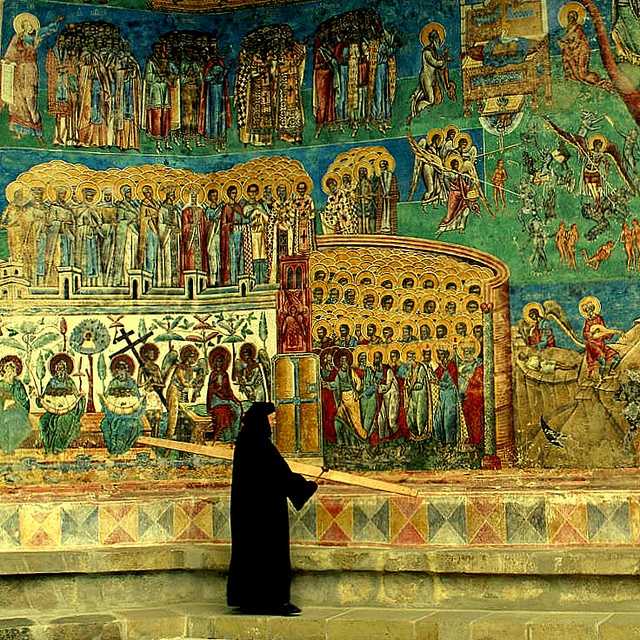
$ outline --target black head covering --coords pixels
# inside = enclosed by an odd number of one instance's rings
[[[254,402],[244,413],[242,417],[242,426],[241,433],[253,436],[262,436],[270,438],[271,434],[271,428],[268,420],[268,416],[276,411],[275,406],[272,402]]]

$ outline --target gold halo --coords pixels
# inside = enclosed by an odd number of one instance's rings
[[[453,332],[453,336],[462,339],[462,340],[471,336],[472,332],[473,323],[471,319],[467,314],[463,314],[455,317],[451,322]],[[466,326],[467,330],[466,336],[459,336],[456,331],[456,325],[463,322]]]
[[[8,184],[5,190],[5,194],[8,204],[13,202],[18,191],[22,191],[24,197],[28,199],[29,192],[30,188],[29,185],[23,182],[17,180]]]
[[[367,178],[371,178],[371,174],[374,168],[370,162],[364,161],[358,161],[354,166],[352,171],[352,175],[354,182],[358,182],[359,178],[359,172],[361,168],[366,169],[367,173]]]
[[[383,290],[379,290],[379,309],[386,313],[394,313],[397,311],[398,303],[398,297],[393,291],[393,290],[387,289]],[[382,302],[384,297],[391,297],[393,302],[390,310],[385,310],[382,306]]]
[[[341,269],[338,271],[336,271],[331,282],[335,281],[341,284],[339,280],[344,277],[347,281],[347,284],[353,285],[354,283],[353,277],[351,273],[345,269]]]
[[[21,35],[26,32],[21,30],[21,26],[26,20],[36,31],[40,29],[40,23],[38,18],[34,15],[30,13],[24,12],[19,14],[14,18],[13,23],[13,27],[16,34]]]
[[[249,196],[247,190],[249,186],[254,185],[258,186],[258,193],[256,197],[257,201],[261,198],[264,186],[260,179],[255,174],[248,177],[243,186],[242,194],[244,198],[249,199]]]
[[[536,302],[531,302],[524,305],[522,313],[524,322],[531,325],[533,322],[531,318],[529,317],[529,313],[534,309],[536,309],[541,317],[545,317],[545,312],[543,307],[540,303]]]
[[[83,203],[85,201],[84,190],[87,189],[92,189],[96,191],[96,195],[94,201],[97,204],[101,200],[102,192],[100,186],[93,181],[84,181],[75,186],[75,193],[76,199],[79,203]]]
[[[599,315],[601,311],[601,302],[597,297],[593,296],[586,296],[580,300],[578,306],[580,314],[583,318],[587,318],[587,314],[583,312],[583,306],[588,303],[594,304],[595,308],[595,315]]]
[[[469,336],[455,345],[456,350],[459,356],[462,357],[462,351],[463,347],[468,346],[472,346],[474,350],[473,355],[475,360],[480,354],[481,348],[479,341],[473,337]]]
[[[588,148],[592,150],[596,140],[600,140],[602,142],[602,146],[606,149],[608,145],[608,140],[603,134],[597,133],[590,136],[587,141]]]
[[[72,186],[68,182],[64,181],[56,181],[48,184],[46,193],[48,198],[51,203],[57,200],[57,189],[63,187],[67,190],[68,194],[68,199],[70,199],[72,195],[73,191]]]
[[[239,202],[238,198],[242,196],[243,192],[242,182],[236,179],[232,178],[226,178],[221,188],[221,192],[222,198],[224,202],[231,202],[227,193],[229,189],[233,186],[235,186],[238,192],[238,196],[235,203]]]
[[[327,300],[331,289],[337,289],[339,293],[338,298],[338,302],[330,304],[334,305],[342,302],[344,295],[344,291],[342,286],[335,282],[327,282]],[[326,305],[326,299],[324,303]]]
[[[444,131],[440,128],[434,128],[429,131],[426,137],[429,144],[432,144],[433,140],[433,138],[436,134],[441,136],[441,140],[444,136]]]
[[[144,198],[143,189],[149,186],[152,190],[152,198],[157,199],[157,184],[147,179],[147,180],[142,181],[138,184],[135,192],[138,199],[142,201]]]
[[[358,272],[354,280],[358,285],[367,287],[372,286],[376,286],[377,279],[375,274],[372,272],[367,270],[363,270]],[[367,284],[363,285],[361,281],[364,277],[371,278],[371,284]]]
[[[382,326],[382,322],[377,319],[373,317],[363,317],[364,322],[363,320],[362,324],[365,330],[364,333],[365,340],[367,336],[366,330],[367,326],[371,324],[375,325],[376,329],[376,336],[381,337]],[[376,345],[371,345],[374,346]]]
[[[459,132],[455,137],[453,143],[455,148],[459,148],[458,147],[460,140],[466,140],[467,142],[467,146],[470,147],[473,145],[473,141],[471,137],[468,133],[464,132]]]
[[[367,311],[377,311],[379,308],[380,299],[380,295],[378,291],[372,287],[368,287],[361,290],[361,308]],[[374,296],[373,308],[371,309],[364,307],[364,298],[370,295]]]
[[[388,152],[378,159],[375,165],[377,169],[381,171],[380,163],[385,160],[388,162],[390,172],[394,172],[396,167],[396,163],[395,158]]]
[[[416,352],[416,362],[420,362],[419,357],[421,354],[420,344],[419,341],[412,341],[414,342],[404,343],[400,349],[401,357],[402,362],[408,362],[408,356],[407,358],[409,352]]]
[[[452,160],[457,160],[459,164],[458,171],[461,171],[463,163],[462,157],[456,152],[451,152],[446,158],[444,162],[445,168],[452,171],[451,166]]]
[[[136,197],[136,187],[135,183],[132,179],[125,177],[119,179],[114,182],[114,192],[118,198],[121,196],[121,190],[124,186],[128,186],[131,188],[133,197]]]
[[[441,42],[444,42],[446,38],[446,29],[441,23],[437,22],[430,22],[421,29],[420,36],[420,40],[424,47],[428,44],[428,36],[431,31],[436,30],[440,37]]]
[[[315,281],[310,284],[312,304],[323,304],[326,299],[328,293],[327,288],[326,282],[322,281]],[[320,303],[313,303],[313,291],[316,289],[322,289],[322,297]]]
[[[452,337],[452,329],[451,322],[447,319],[441,317],[434,322],[435,327],[434,328],[434,339],[439,342],[444,340],[451,341]],[[439,325],[444,325],[447,329],[447,333],[445,338],[437,338],[436,331],[435,331]]]
[[[439,313],[440,305],[440,300],[433,295],[422,297],[421,302],[421,313],[427,317],[427,318],[431,318]],[[426,314],[424,310],[426,303],[431,300],[435,303],[435,309],[433,313]]]
[[[586,19],[586,11],[583,5],[577,2],[568,2],[559,9],[558,14],[558,23],[564,28],[566,28],[568,24],[568,15],[570,11],[575,11],[578,15],[578,23],[582,25]]]
[[[420,307],[420,303],[418,297],[415,293],[409,293],[404,295],[399,299],[398,310],[402,315],[405,321],[408,314],[412,315],[416,314]],[[405,312],[403,308],[404,304],[407,300],[412,300],[414,303],[414,310],[410,312]]]
[[[454,275],[450,275],[442,281],[441,286],[441,290],[447,295],[453,295],[445,293],[448,291],[447,286],[450,282],[456,285],[456,287],[454,290],[456,294],[462,291],[462,282],[460,278]]]
[[[482,312],[481,309],[482,299],[478,296],[473,294],[469,294],[463,298],[464,303],[464,308],[467,314],[479,314]],[[467,306],[471,301],[475,301],[478,305],[478,309],[473,312],[468,312]]]
[[[357,366],[358,362],[358,358],[360,354],[364,353],[367,357],[367,366],[371,364],[370,359],[370,350],[369,345],[359,345],[353,349],[353,366]]]
[[[435,339],[435,324],[432,320],[425,318],[420,318],[417,325],[418,329],[418,337],[420,340],[420,327],[424,325],[429,326],[430,330],[430,336],[429,340]]]
[[[185,206],[190,206],[190,197],[192,192],[195,191],[197,195],[196,200],[197,204],[200,205],[205,201],[206,195],[203,187],[199,184],[195,182],[190,182],[182,187],[181,194],[181,199]]]
[[[286,203],[292,192],[292,186],[291,182],[287,179],[281,176],[273,177],[273,181],[271,184],[273,197],[277,199],[277,191],[279,187],[284,187],[286,192],[285,199]],[[268,185],[265,184],[264,186],[265,190]],[[280,202],[279,199],[275,201]]]
[[[327,333],[327,337],[332,336],[333,329],[330,323],[325,321],[321,321],[313,323],[313,333],[314,339],[317,335],[317,330],[322,327],[326,328]]]
[[[157,193],[160,198],[164,198],[169,191],[173,191],[178,197],[180,195],[181,187],[177,181],[165,181],[158,185],[157,189]]]
[[[304,182],[307,187],[306,195],[310,195],[313,189],[313,181],[309,175],[305,174],[297,174],[291,182],[293,186],[292,187],[293,191],[297,192],[297,187],[299,183]]]
[[[440,283],[439,278],[434,274],[429,274],[420,278],[420,280],[423,291],[433,291],[439,289]],[[425,287],[424,285],[428,280],[432,280],[434,287]]]
[[[360,306],[360,291],[357,286],[352,283],[347,283],[344,287],[344,293],[345,297],[348,290],[353,290],[355,293],[354,299],[355,301],[352,306],[349,302],[348,304],[343,297],[343,303],[349,307],[354,306]]]
[[[393,291],[398,288],[399,288],[397,275],[392,273],[385,273],[380,279],[380,281],[377,287],[382,290],[389,291]],[[391,282],[392,286],[390,289],[382,286],[382,283],[387,281]],[[388,260],[385,265],[385,268],[389,268]]]

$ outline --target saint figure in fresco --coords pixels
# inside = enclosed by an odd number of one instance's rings
[[[209,286],[217,286],[220,284],[220,254],[221,232],[221,219],[223,204],[219,199],[219,191],[215,188],[210,188],[207,192],[207,200],[204,206],[204,210],[206,221],[206,248],[209,278]]]
[[[562,61],[565,78],[600,87],[608,91],[612,90],[611,81],[602,78],[595,72],[590,69],[591,47],[583,27],[586,17],[586,11],[583,6],[573,2],[561,7],[559,14],[559,22],[565,29],[564,35],[557,40],[562,56]]]
[[[620,354],[606,343],[620,331],[608,328],[601,314],[601,302],[594,296],[587,296],[579,302],[579,312],[585,320],[583,328],[583,338],[585,342],[585,354],[589,378],[595,377],[596,371],[602,379],[607,375],[611,375],[620,362],[621,358]]]
[[[473,340],[467,340],[460,345],[461,349],[459,356],[459,390],[461,402],[461,408],[468,435],[468,445],[479,446],[484,443],[484,369],[479,344]]]
[[[165,381],[161,369],[157,363],[159,352],[157,345],[150,343],[145,343],[140,349],[141,364],[138,372],[137,383],[144,400],[146,418],[150,425],[152,437],[160,437],[164,436],[162,425],[166,426],[166,414],[164,405],[161,399],[161,394],[163,394]]]
[[[140,228],[139,221],[140,203],[133,198],[133,187],[131,183],[121,183],[119,187],[118,199],[116,203],[116,221],[114,243],[114,259],[112,263],[112,271],[108,275],[108,285],[113,286],[120,286],[124,285],[131,269],[136,268],[138,264],[137,260]]]
[[[154,186],[150,184],[144,184],[142,187],[142,199],[140,205],[140,229],[137,260],[141,268],[151,274],[153,283],[157,285],[157,275],[159,240],[159,205],[155,199]]]
[[[160,205],[158,217],[159,242],[158,253],[157,278],[158,286],[163,287],[177,286],[179,281],[179,265],[178,261],[180,254],[179,248],[181,211],[179,205],[176,201],[176,185],[168,184],[160,187],[160,192],[164,197]]]
[[[184,285],[184,272],[196,270],[207,271],[206,254],[202,252],[206,250],[207,222],[203,207],[198,203],[199,187],[187,188],[189,201],[182,211],[181,218],[181,235],[180,246],[181,262],[180,285]]]
[[[97,286],[102,275],[101,260],[101,239],[102,235],[98,207],[98,193],[96,187],[84,187],[80,195],[81,201],[76,210],[76,250],[75,263],[82,273],[84,283],[90,286]]]
[[[171,150],[170,137],[171,139],[173,110],[172,92],[177,82],[178,76],[178,70],[174,63],[169,59],[169,49],[166,43],[154,43],[152,54],[148,61],[145,69],[144,82],[145,128],[148,135],[156,140],[156,150],[159,154],[163,150]]]
[[[340,349],[335,352],[334,363],[336,370],[332,380],[323,383],[327,388],[332,390],[334,394],[336,410],[334,418],[335,422],[336,442],[340,445],[351,445],[368,436],[364,429],[360,412],[359,396],[360,380],[352,367],[353,355],[349,349]]]
[[[389,164],[389,160],[382,158],[379,163],[379,173],[376,185],[377,231],[382,234],[390,234],[397,233],[397,204],[399,200],[399,193],[397,179]]]
[[[403,376],[405,383],[404,387],[405,397],[407,425],[412,438],[421,439],[431,436],[433,429],[433,418],[432,414],[433,400],[431,396],[430,375],[431,371],[424,363],[417,360],[417,352],[412,350],[407,353],[407,360],[403,367]]]
[[[242,257],[241,234],[242,204],[237,200],[239,188],[235,185],[229,185],[226,191],[226,201],[221,212],[220,235],[220,286],[236,285],[238,281],[239,271],[239,262]]]
[[[0,361],[0,450],[7,454],[12,454],[30,434],[32,430],[31,424],[29,419],[30,403],[26,388],[19,378],[23,369],[22,361],[16,355],[6,355]]]
[[[310,193],[311,183],[307,178],[298,178],[294,184],[294,192],[291,197],[291,205],[294,218],[294,238],[293,251],[296,255],[307,254],[315,247],[315,207],[313,199]]]
[[[125,453],[133,446],[143,430],[141,419],[145,411],[145,404],[137,384],[133,377],[134,369],[134,363],[130,356],[121,354],[112,359],[111,366],[112,378],[101,400],[104,413],[100,426],[109,454],[118,455]]]
[[[51,358],[49,366],[51,377],[42,394],[36,401],[37,406],[45,408],[45,412],[40,419],[40,431],[46,453],[60,453],[69,447],[72,442],[79,436],[81,425],[80,420],[85,411],[85,395],[79,392],[71,376],[74,367],[72,358],[67,353],[59,353]]]
[[[9,129],[17,139],[29,134],[42,139],[43,132],[41,115],[38,108],[39,78],[37,51],[43,39],[57,31],[60,22],[65,19],[60,15],[55,22],[42,28],[37,17],[28,13],[21,13],[16,16],[13,23],[15,34],[12,38],[3,59],[2,83],[8,82],[12,77],[12,88],[3,92],[5,98],[12,97],[8,100],[9,118]],[[6,64],[12,66],[12,76],[6,68]]]
[[[123,150],[140,148],[139,132],[142,125],[142,82],[140,68],[137,62],[131,53],[127,51],[120,51],[111,65],[112,85],[115,89],[115,95],[111,96],[113,106],[111,115],[114,139],[112,144]]]
[[[450,349],[445,346],[438,346],[437,351],[438,366],[435,371],[435,375],[438,382],[438,402],[434,414],[434,435],[440,443],[448,445],[457,445],[460,428],[460,404],[458,384],[458,368],[455,360],[451,358]]]
[[[408,119],[409,123],[422,112],[426,109],[442,103],[446,94],[451,101],[456,101],[456,85],[449,77],[449,64],[451,60],[448,49],[444,46],[446,33],[444,27],[438,23],[431,23],[422,28],[421,39],[423,45],[422,56],[422,67],[418,78],[419,83],[411,98],[410,113]]]
[[[227,131],[231,125],[231,111],[227,81],[227,71],[223,60],[218,53],[217,46],[209,46],[209,56],[202,71],[203,78],[199,114],[199,132],[201,136],[214,142],[216,150],[220,151],[226,147]]]
[[[241,403],[235,395],[231,386],[228,371],[231,361],[231,354],[225,347],[219,346],[213,349],[209,355],[210,376],[208,381],[206,406],[208,412],[211,417],[214,439],[223,442],[234,442],[237,436],[240,424],[240,417],[242,410]]]

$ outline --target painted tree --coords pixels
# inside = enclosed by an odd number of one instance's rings
[[[640,91],[632,80],[628,77],[617,63],[610,43],[606,24],[594,0],[579,0],[589,14],[593,22],[603,66],[612,82],[615,91],[623,101],[628,111],[638,126],[640,126]]]
[[[86,375],[88,380],[87,405],[87,413],[96,413],[93,395],[94,387],[93,358],[95,354],[100,353],[106,349],[110,343],[110,339],[107,327],[103,323],[96,319],[86,319],[79,323],[72,331],[69,342],[75,352],[88,356],[88,367],[86,371]]]

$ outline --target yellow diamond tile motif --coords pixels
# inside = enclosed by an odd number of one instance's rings
[[[26,504],[21,506],[19,519],[20,533],[20,539],[23,546],[28,547],[58,547],[61,543],[61,518],[60,505],[54,504],[48,504],[32,505]]]
[[[138,505],[127,503],[116,503],[114,504],[104,504],[99,506],[99,535],[100,543],[106,545],[129,544],[138,542]]]

